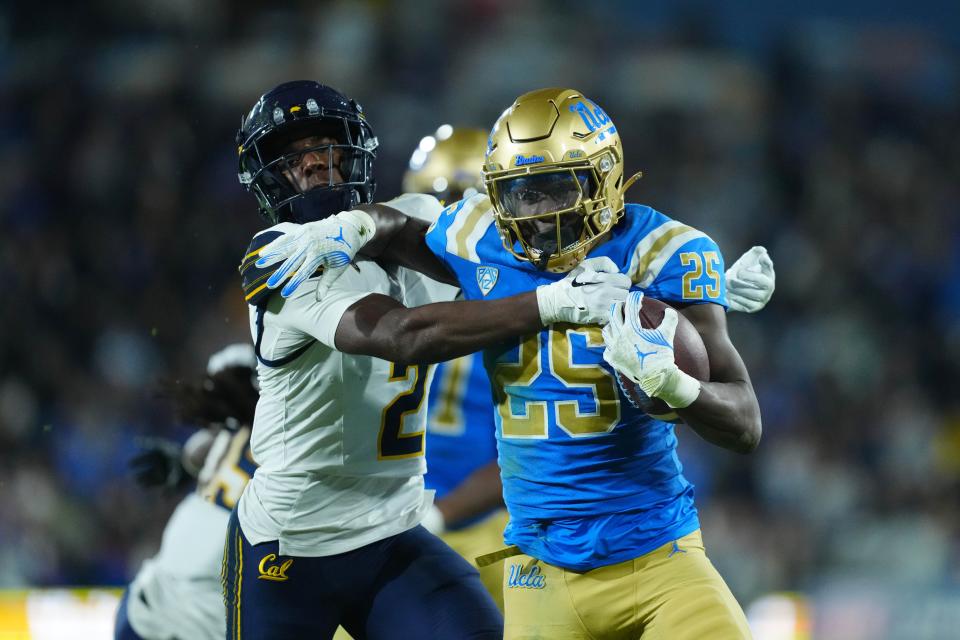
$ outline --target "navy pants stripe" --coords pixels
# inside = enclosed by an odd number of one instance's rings
[[[115,621],[114,636],[114,640],[143,640],[133,629],[129,621],[127,614],[127,605],[130,595],[130,591],[128,587],[124,592],[120,601]]]
[[[446,640],[501,640],[504,622],[492,599],[483,587],[476,570],[438,538],[420,527],[340,555],[321,557],[279,556],[277,541],[252,545],[245,539],[235,512],[227,529],[223,582],[227,613],[228,638],[264,639],[331,638],[340,624],[357,640],[441,639]]]

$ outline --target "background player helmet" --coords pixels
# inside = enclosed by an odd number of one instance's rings
[[[172,398],[177,416],[180,420],[200,426],[222,425],[234,430],[243,425],[252,425],[259,394],[256,369],[257,362],[253,346],[246,343],[236,343],[223,348],[210,356],[207,365],[206,375],[197,379],[178,379],[164,381],[161,385],[161,393]]]
[[[486,150],[487,133],[481,129],[467,128],[454,128],[450,125],[441,125],[433,135],[424,137],[410,159],[409,167],[403,178],[403,191],[432,194],[445,205],[485,190],[481,174]]]
[[[534,91],[520,96],[499,118],[490,133],[483,172],[483,178],[493,206],[496,223],[506,249],[519,259],[533,262],[538,268],[553,272],[565,272],[574,268],[617,222],[624,211],[623,153],[620,137],[612,121],[598,105],[576,90],[551,88]]]
[[[237,136],[239,160],[239,180],[257,199],[261,213],[272,225],[282,221],[307,222],[354,208],[357,204],[372,202],[375,189],[373,162],[378,144],[359,104],[331,88],[313,81],[294,81],[279,85],[262,96],[242,120]],[[339,167],[343,182],[334,183],[332,170],[328,184],[303,192],[287,179],[283,171],[311,151],[327,154],[327,167]],[[290,143],[312,136],[333,138],[336,142],[284,153]]]

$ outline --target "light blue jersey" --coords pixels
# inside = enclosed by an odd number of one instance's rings
[[[480,354],[473,354],[437,365],[429,393],[426,444],[428,471],[424,478],[426,487],[436,491],[436,498],[442,498],[476,470],[496,460],[497,456],[494,415],[490,385]],[[456,523],[457,529],[469,525],[489,514],[485,513],[467,521]]]
[[[623,399],[611,368],[602,360],[603,343],[599,327],[555,324],[537,334],[483,353],[496,404],[496,430],[505,500],[511,519],[504,538],[525,553],[561,567],[584,570],[634,558],[699,528],[691,484],[683,477],[673,425],[650,418]],[[710,303],[726,306],[723,259],[717,245],[705,234],[642,205],[628,204],[623,218],[606,241],[591,251],[590,257],[609,256],[645,295],[680,305]],[[486,195],[479,195],[449,207],[428,232],[427,244],[457,277],[466,299],[492,299],[510,296],[562,278],[515,258],[503,248]]]

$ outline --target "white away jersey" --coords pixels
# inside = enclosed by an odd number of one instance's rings
[[[165,526],[160,549],[156,556],[145,561],[131,585],[128,603],[128,618],[135,631],[144,638],[192,638],[205,640],[225,637],[226,629],[220,573],[225,535],[231,510],[254,470],[247,446],[250,430],[244,427],[236,432],[220,431],[215,436],[198,479],[197,490],[183,499]]]
[[[259,468],[240,501],[238,512],[243,530],[251,543],[279,539],[282,555],[319,556],[341,553],[408,529],[420,522],[433,497],[423,489],[426,394],[432,372],[428,366],[401,367],[377,358],[344,354],[334,348],[334,337],[342,315],[354,303],[372,293],[388,295],[411,307],[452,297],[455,288],[434,286],[421,275],[402,268],[384,269],[372,261],[360,259],[342,274],[320,301],[317,297],[317,280],[309,280],[288,299],[273,294],[261,306],[250,306],[251,332],[258,350],[260,392],[251,441],[252,454]],[[426,206],[440,207],[434,198],[405,196],[387,204],[402,210]],[[289,227],[282,223],[264,233],[285,232]]]

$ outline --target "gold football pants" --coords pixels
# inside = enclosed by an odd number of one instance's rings
[[[706,555],[699,530],[635,559],[583,572],[566,570],[523,555],[507,558],[504,565],[505,640],[739,640],[751,638],[745,615],[727,586]]]

